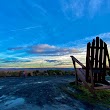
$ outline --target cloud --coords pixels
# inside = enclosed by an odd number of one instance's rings
[[[106,0],[107,1],[101,0],[63,0],[59,1],[61,2],[61,9],[65,17],[69,20],[73,20],[78,18],[82,18],[84,16],[88,16],[86,17],[92,18],[99,12],[101,12],[102,8],[101,8],[103,5],[104,3],[104,7],[107,9],[109,6],[108,7],[109,2]]]
[[[7,49],[13,51],[20,50],[24,49],[24,47],[23,47],[17,47],[13,48],[9,48]]]
[[[83,16],[84,12],[85,0],[81,1],[82,0],[73,0],[75,1],[69,0],[61,0],[61,8],[63,12],[63,13],[67,19],[71,19],[72,17],[72,19],[76,17],[79,18]]]
[[[29,54],[35,54],[39,56],[60,56],[67,55],[75,53],[79,53],[83,52],[79,50],[74,48],[70,48],[58,47],[53,45],[45,44],[40,44],[38,45],[29,46],[25,47],[20,47],[10,48],[7,50],[15,51],[19,50],[23,50]]]
[[[34,8],[38,8],[41,12],[43,15],[48,15],[47,10],[46,12],[46,8],[45,10],[41,5],[33,3],[33,5],[32,5]]]
[[[65,61],[62,56],[62,59],[55,60],[51,59],[53,60],[45,60],[46,62],[54,64],[52,65],[54,66],[71,66],[72,64],[71,59],[67,60],[69,59],[67,57]]]
[[[24,62],[22,63],[28,62],[32,62],[29,60],[23,60],[12,58],[10,59],[2,59],[1,62],[4,63],[21,63]]]
[[[56,60],[44,60],[47,62],[52,63],[56,63],[60,61]]]
[[[63,66],[72,65],[72,63],[70,62],[61,62],[54,65],[56,66],[60,66],[63,65],[61,66],[65,65]]]
[[[95,35],[86,37],[82,39],[74,41],[75,42],[70,41],[72,42],[69,42],[63,46],[69,47],[73,47],[78,48],[81,50],[83,49],[84,51],[84,47],[86,50],[86,46],[88,42],[92,42],[92,40],[96,38],[98,36],[99,37],[107,43],[109,43],[110,39],[110,32],[106,32],[108,33],[102,33]],[[80,45],[79,46],[79,44],[80,44]]]
[[[46,44],[39,44],[41,45],[34,46],[27,51],[28,53],[32,54],[36,54],[46,56],[60,56],[69,54],[74,53],[78,53],[82,52],[76,49],[66,48],[64,48],[53,46]]]
[[[21,28],[17,29],[13,29],[6,32],[10,32],[23,31],[27,31],[31,29],[39,28],[43,27],[40,25],[36,25],[38,26],[32,26]],[[4,31],[0,31],[0,33],[7,33]]]
[[[94,17],[96,13],[100,10],[103,3],[104,2],[106,1],[103,0],[90,0],[88,7],[89,15],[92,17]]]

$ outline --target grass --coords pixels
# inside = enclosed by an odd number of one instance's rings
[[[91,94],[85,87],[81,85],[77,86],[75,84],[71,83],[67,86],[70,88],[75,89],[75,92],[69,91],[68,93],[78,99],[84,102],[85,102],[95,105],[100,105],[105,107],[110,108],[110,90],[97,90],[95,91],[95,95]]]

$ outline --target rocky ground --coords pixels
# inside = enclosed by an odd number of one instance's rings
[[[95,106],[85,103],[82,102],[70,96],[64,92],[61,88],[64,84],[65,85],[74,80],[74,76],[38,76],[34,77],[29,77],[25,78],[17,77],[0,78],[0,110],[98,110],[102,108]],[[101,109],[104,110],[108,110],[110,109],[103,108]]]

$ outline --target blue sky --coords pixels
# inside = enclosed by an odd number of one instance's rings
[[[0,0],[0,67],[34,67],[72,67],[72,63],[69,55],[73,55],[78,58],[81,62],[85,63],[86,45],[87,43],[97,36],[101,37],[105,41],[106,41],[109,48],[110,42],[109,43],[110,37],[110,0]]]

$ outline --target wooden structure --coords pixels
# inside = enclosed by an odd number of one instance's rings
[[[85,66],[73,56],[71,56],[73,63],[76,73],[76,84],[78,85],[79,83],[84,84],[92,93],[94,90],[95,89],[110,89],[110,83],[106,81],[106,78],[105,78],[107,70],[110,70],[110,61],[108,52],[107,48],[107,44],[98,37],[95,38],[97,39],[93,39],[92,43],[87,43],[87,47],[86,60],[86,66]],[[81,69],[76,68],[76,63],[77,63],[83,68]],[[98,84],[104,85],[103,86],[97,87],[95,86]],[[107,68],[107,60],[109,65]]]

